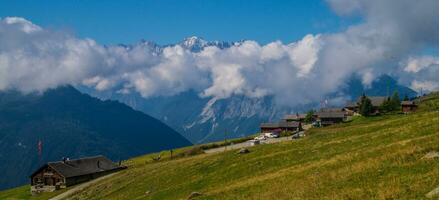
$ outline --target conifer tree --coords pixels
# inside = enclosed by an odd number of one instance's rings
[[[399,110],[401,105],[401,101],[399,95],[397,91],[395,91],[392,96],[391,100],[392,110],[393,111]]]
[[[305,118],[305,122],[307,123],[311,123],[313,121],[313,117],[315,112],[314,110],[309,110],[311,111],[308,111]]]
[[[370,116],[373,112],[374,111],[373,106],[370,99],[364,94],[363,94],[361,98],[360,104],[359,106],[360,110],[360,114],[364,116]]]

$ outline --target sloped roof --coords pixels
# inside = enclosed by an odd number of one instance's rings
[[[343,110],[343,108],[340,108],[332,107],[330,108],[321,108],[319,112],[342,112]]]
[[[79,176],[88,174],[92,174],[100,172],[108,171],[117,169],[122,168],[114,163],[106,157],[99,155],[100,156],[89,157],[78,159],[62,161],[52,162],[47,163],[46,165],[42,167],[48,166],[52,168],[61,175],[66,178]],[[41,167],[40,169],[36,171],[33,175],[37,172],[41,170]]]
[[[380,106],[385,102],[388,97],[382,96],[367,96],[371,101],[372,105],[376,107]],[[357,101],[357,103],[360,103],[361,101],[361,97],[359,97]]]
[[[262,128],[296,128],[300,127],[300,122],[290,122],[280,121],[282,122],[272,123],[263,123],[259,126]]]
[[[286,120],[295,120],[304,119],[306,118],[306,114],[288,114],[290,115],[285,115],[283,119]]]
[[[403,101],[402,100],[401,105],[406,106],[416,106],[416,103],[413,101]]]
[[[358,107],[358,103],[350,101],[349,100],[346,104],[345,108],[354,108]]]
[[[331,112],[318,112],[317,115],[319,118],[344,118],[345,116],[345,112],[339,111],[333,111]]]
[[[380,106],[386,101],[387,97],[381,96],[373,96],[371,97],[367,97],[370,99],[373,106]]]

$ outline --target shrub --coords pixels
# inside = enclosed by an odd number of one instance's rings
[[[293,135],[295,133],[291,131],[283,131],[280,133],[280,137],[284,137]]]
[[[191,148],[182,152],[177,154],[176,157],[184,157],[197,155],[205,153],[204,152],[204,150],[200,147],[202,146],[195,146]]]

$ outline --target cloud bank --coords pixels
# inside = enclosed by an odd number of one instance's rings
[[[157,48],[149,43],[140,43],[128,46],[103,46],[90,39],[82,39],[61,31],[47,30],[25,19],[17,17],[9,17],[0,20],[0,90],[17,89],[25,92],[40,91],[66,84],[83,85],[99,90],[112,90],[122,93],[137,92],[146,98],[163,95],[173,95],[189,90],[195,90],[203,97],[217,99],[227,98],[233,95],[244,95],[257,98],[272,94],[279,102],[292,106],[320,101],[327,95],[338,91],[353,74],[361,76],[364,84],[370,84],[378,75],[386,73],[400,77],[400,81],[415,89],[434,90],[439,89],[439,57],[421,54],[425,48],[435,48],[439,41],[439,2],[435,0],[412,1],[408,0],[327,0],[329,6],[342,17],[360,17],[362,21],[338,33],[307,35],[297,42],[287,44],[277,41],[264,45],[259,44],[254,41],[245,41],[233,44],[230,48],[221,48],[214,46],[207,46],[199,51],[191,51],[183,45],[175,45]]]

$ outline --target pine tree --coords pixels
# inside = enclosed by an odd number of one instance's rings
[[[360,110],[360,114],[364,116],[370,116],[373,112],[374,111],[373,106],[370,99],[364,94],[363,94],[361,98],[360,104],[359,106]]]
[[[311,123],[313,121],[313,117],[315,112],[314,110],[309,110],[311,111],[308,111],[306,116],[305,119],[306,124],[307,123]]]
[[[379,109],[381,113],[389,112],[393,110],[393,105],[391,100],[390,97],[386,97],[388,98],[380,105]]]
[[[397,91],[395,91],[392,96],[391,100],[392,110],[393,111],[399,110],[401,106],[401,103],[399,95]]]

